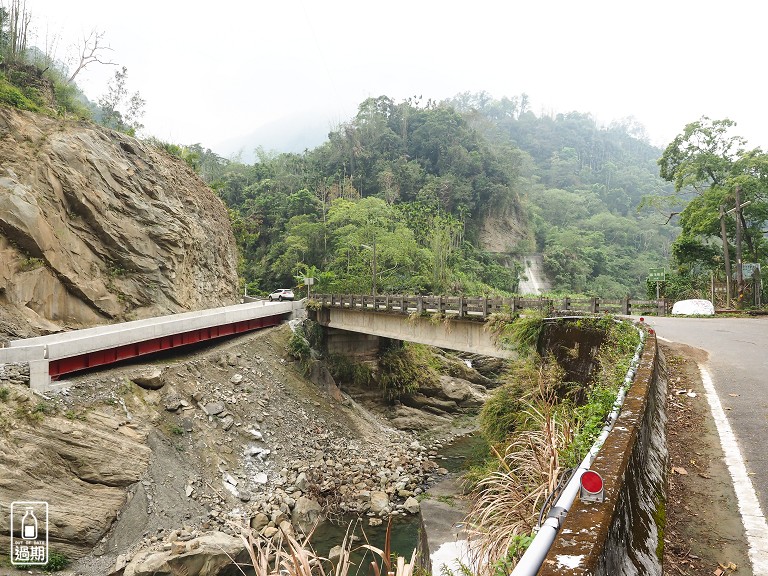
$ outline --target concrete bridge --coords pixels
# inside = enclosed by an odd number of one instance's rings
[[[350,307],[325,306],[314,312],[310,312],[310,317],[326,328],[326,342],[329,352],[355,356],[375,356],[378,351],[380,338],[408,341],[449,349],[502,358],[512,357],[512,351],[503,349],[495,343],[493,334],[485,328],[486,315],[467,313],[445,317],[427,316],[416,313],[404,318],[402,314],[393,314],[385,309],[354,305]],[[407,312],[407,307],[402,307],[403,313]]]
[[[11,341],[7,347],[0,349],[0,364],[29,364],[30,388],[43,392],[56,386],[52,382],[65,374],[113,363],[156,352],[276,325],[292,316],[295,311],[303,306],[298,302],[258,302],[190,312],[121,323],[21,340]]]
[[[379,337],[419,343],[454,350],[507,359],[515,353],[497,345],[495,334],[487,329],[485,322],[491,314],[520,312],[527,309],[533,309],[548,313],[556,311],[560,314],[580,312],[589,313],[609,313],[625,315],[653,312],[665,309],[666,301],[606,300],[598,298],[565,298],[558,300],[546,298],[496,298],[448,296],[338,295],[319,294],[312,297],[316,309],[309,312],[326,329],[328,352],[371,358],[378,350]]]

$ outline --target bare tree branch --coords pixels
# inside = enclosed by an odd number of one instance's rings
[[[80,60],[79,64],[75,70],[67,80],[67,84],[71,83],[81,70],[94,62],[99,64],[108,65],[117,65],[117,62],[108,61],[104,60],[102,54],[105,51],[112,51],[111,47],[101,45],[104,38],[104,32],[100,32],[93,28],[88,36],[83,38],[83,40],[80,51]]]

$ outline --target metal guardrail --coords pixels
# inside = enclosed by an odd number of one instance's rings
[[[467,297],[463,296],[371,295],[314,294],[311,299],[323,307],[329,307],[409,314],[435,313],[470,319],[485,319],[493,313],[521,311],[527,309],[564,312],[606,313],[628,315],[665,315],[667,311],[667,303],[665,299],[655,300],[640,300],[627,298],[616,300],[596,298],[576,298],[566,297],[561,299],[512,297],[504,298]]]

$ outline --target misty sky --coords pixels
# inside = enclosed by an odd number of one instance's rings
[[[747,138],[750,145],[768,148],[768,115],[764,111],[766,82],[762,70],[767,6],[757,1],[708,2],[675,0],[631,2],[542,0],[525,2],[476,0],[471,2],[403,1],[221,0],[205,3],[166,0],[119,2],[108,0],[27,0],[39,45],[56,36],[58,58],[73,56],[76,39],[94,28],[102,30],[113,51],[110,58],[128,68],[128,87],[147,100],[143,134],[182,144],[200,143],[221,153],[235,140],[265,125],[294,118],[330,129],[351,118],[364,98],[386,94],[398,102],[415,95],[439,100],[464,92],[486,91],[496,98],[528,93],[533,113],[589,112],[603,125],[630,116],[645,126],[651,142],[663,147],[689,123],[705,115],[717,119],[728,117],[739,124],[735,132]],[[103,94],[115,67],[95,66],[82,74],[78,82],[92,100]]]

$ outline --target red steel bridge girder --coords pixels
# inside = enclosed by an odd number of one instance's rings
[[[49,376],[54,380],[65,374],[110,364],[148,354],[246,332],[277,325],[281,322],[283,315],[276,315],[194,330],[190,331],[156,338],[65,358],[51,360],[49,364]]]

